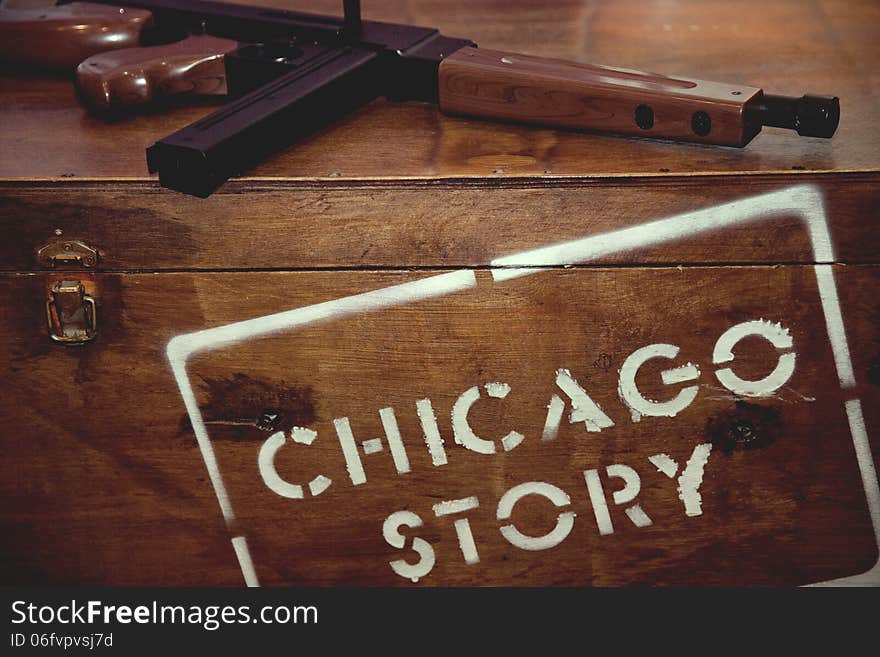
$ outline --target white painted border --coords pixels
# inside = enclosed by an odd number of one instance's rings
[[[802,220],[811,240],[821,303],[841,388],[845,390],[855,388],[855,379],[832,267],[834,255],[822,193],[815,185],[799,185],[622,229],[501,257],[491,261],[493,281],[499,282],[540,272],[548,266],[585,263],[602,256],[676,241],[723,228],[754,223],[786,215],[795,215]],[[194,354],[217,349],[260,336],[453,293],[475,287],[476,279],[473,270],[459,270],[369,292],[178,336],[168,343],[166,352],[191,422],[226,523],[231,532],[236,533],[234,512],[186,369],[187,360]],[[880,491],[859,399],[846,400],[846,411],[877,544],[880,550]],[[232,541],[246,584],[253,587],[259,584],[245,538],[237,535]],[[823,582],[816,585],[880,585],[880,562],[879,558],[872,568],[859,575]]]

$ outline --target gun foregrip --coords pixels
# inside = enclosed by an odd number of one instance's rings
[[[101,112],[115,112],[154,102],[160,98],[179,95],[226,95],[227,85],[224,55],[238,47],[237,41],[199,34],[168,45],[116,50],[95,55],[82,62],[77,68],[76,83],[80,98],[92,109]]]
[[[113,49],[137,46],[140,42],[142,31],[154,25],[152,13],[142,9],[114,7],[106,5],[84,2],[33,9],[0,9],[0,60],[18,64],[34,65],[53,69],[72,70],[85,59],[97,53]]]
[[[546,125],[742,147],[760,130],[761,124],[749,121],[743,108],[762,93],[760,88],[672,77],[647,72],[571,62],[469,47],[465,47],[445,58],[439,67],[439,105],[443,112]]]

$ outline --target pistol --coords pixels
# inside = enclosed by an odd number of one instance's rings
[[[198,0],[96,0],[40,7],[42,0],[9,0],[0,13],[0,56],[1,60],[75,71],[75,84],[81,101],[99,115],[133,111],[162,99],[191,95],[223,97],[227,101],[216,111],[153,144],[146,152],[149,172],[158,174],[161,186],[206,198],[229,178],[240,175],[263,159],[376,98],[436,103],[443,113],[552,127],[736,147],[744,147],[766,126],[789,128],[803,136],[831,138],[839,123],[839,98],[825,95],[784,96],[768,94],[759,88],[477,48],[469,39],[448,37],[431,28],[362,20],[359,0],[344,0],[342,17]]]

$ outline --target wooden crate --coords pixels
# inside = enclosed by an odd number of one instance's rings
[[[874,2],[680,3],[661,7],[638,2],[374,2],[364,5],[365,17],[432,25],[488,47],[761,86],[774,94],[831,93],[841,96],[841,128],[830,142],[769,128],[744,150],[548,130],[445,117],[430,105],[378,101],[268,161],[205,200],[162,190],[145,170],[144,147],[211,110],[188,106],[107,124],[79,107],[68,79],[4,68],[0,77],[0,299],[0,360],[3,364],[0,584],[225,585],[796,585],[835,581],[877,585],[880,502],[876,471],[880,425],[880,239],[874,225],[880,206],[877,57],[880,8]],[[47,301],[60,281],[78,281],[97,304],[97,338],[84,346],[63,346],[48,338]],[[77,241],[95,250],[95,263],[46,263],[44,248],[76,250]],[[309,8],[333,14],[337,3],[320,1]]]

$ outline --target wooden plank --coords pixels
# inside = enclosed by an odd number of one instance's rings
[[[768,92],[801,96],[805,92],[839,94],[843,115],[838,133],[832,141],[796,137],[792,132],[769,128],[744,150],[563,132],[446,117],[427,104],[377,102],[257,167],[249,176],[290,179],[449,176],[593,176],[709,172],[755,172],[805,170],[877,170],[880,138],[875,127],[878,109],[877,76],[866,63],[877,61],[877,4],[870,2],[831,1],[805,5],[797,1],[724,3],[691,1],[659,6],[653,3],[519,0],[486,3],[407,1],[365,3],[364,17],[435,26],[452,35],[472,38],[482,47],[595,63],[765,88]],[[144,148],[211,111],[211,106],[183,107],[108,124],[87,114],[77,102],[69,80],[51,75],[13,71],[7,65],[0,76],[0,122],[0,179],[147,179]],[[338,13],[338,1],[291,3],[286,0],[259,0],[263,4]]]
[[[876,309],[880,266],[834,266],[855,368],[855,388],[840,389],[812,266],[639,267],[554,269],[496,284],[489,272],[477,271],[476,287],[448,296],[345,318],[205,352],[192,358],[188,371],[238,519],[227,529],[164,351],[172,336],[446,273],[388,271],[96,274],[102,325],[99,341],[78,349],[52,345],[45,334],[42,304],[47,283],[60,274],[5,274],[0,277],[0,300],[9,312],[0,321],[10,385],[0,402],[7,429],[1,437],[7,474],[0,485],[3,583],[234,584],[242,582],[229,539],[246,535],[262,583],[412,585],[388,567],[395,558],[418,559],[411,550],[395,550],[382,539],[382,522],[393,511],[409,509],[423,518],[424,528],[403,533],[422,536],[435,546],[437,562],[422,584],[799,584],[859,573],[877,561],[876,542],[844,409],[846,400],[860,399],[869,436],[878,433],[880,390],[876,376]],[[500,534],[496,505],[512,485],[543,480],[565,490],[577,515],[570,536],[554,550],[531,552],[514,547]],[[783,387],[764,398],[735,397],[720,384],[712,358],[715,342],[733,325],[763,317],[791,331],[792,350],[774,348],[761,338],[746,338],[735,349],[734,369],[743,379],[764,377],[785,350],[796,353],[796,370]],[[654,342],[682,348],[675,361],[648,361],[636,380],[645,397],[665,401],[688,383],[660,385],[660,370],[692,362],[701,369],[697,399],[673,418],[644,416],[636,423],[617,391],[621,365],[632,352]],[[279,453],[278,467],[290,481],[304,483],[321,472],[334,481],[324,495],[303,500],[281,499],[260,482],[257,454],[271,432],[254,427],[261,410],[280,410],[280,429],[305,424],[319,433],[312,447],[292,444]],[[540,441],[552,393],[569,402],[553,379],[558,368],[567,368],[615,425],[596,433],[568,421],[568,406],[554,441]],[[665,452],[683,468],[697,444],[713,444],[701,486],[702,515],[687,516],[672,479],[658,472],[647,457]],[[484,387],[468,418],[477,435],[495,440],[497,454],[479,454],[453,443],[451,411],[461,392],[494,381],[511,385],[507,399],[490,399]],[[438,501],[477,496],[481,506],[468,514],[481,562],[466,566],[450,518],[435,518],[431,509]],[[347,416],[358,441],[382,436],[384,451],[362,456],[367,483],[352,485],[332,421]],[[608,465],[627,464],[641,475],[639,502],[654,524],[637,528],[611,496],[622,483],[608,476]],[[552,529],[558,508],[533,495],[516,504],[512,520],[523,532],[538,536]],[[431,398],[449,463],[434,467],[424,441],[414,402]],[[397,474],[377,412],[394,407],[412,472]],[[582,472],[598,469],[615,533],[601,536]],[[498,439],[512,429],[526,435],[521,445],[504,452]]]
[[[609,264],[752,263],[815,262],[816,256],[805,218],[824,214],[828,223],[836,262],[876,262],[880,239],[867,217],[877,216],[880,206],[877,177],[872,174],[841,174],[832,176],[780,176],[659,178],[530,184],[522,180],[506,185],[432,181],[361,184],[234,185],[206,200],[136,185],[7,185],[0,196],[0,225],[11,238],[0,244],[0,269],[25,270],[45,267],[36,261],[36,252],[50,241],[80,240],[100,251],[98,270],[425,267],[485,266],[497,257],[558,242],[615,231],[647,222],[735,202],[740,203],[732,218],[757,217],[753,223],[724,227],[720,215],[709,214],[704,230],[696,231],[692,222],[682,222],[687,237],[656,246],[598,254],[591,262]],[[764,211],[779,214],[760,219]]]

